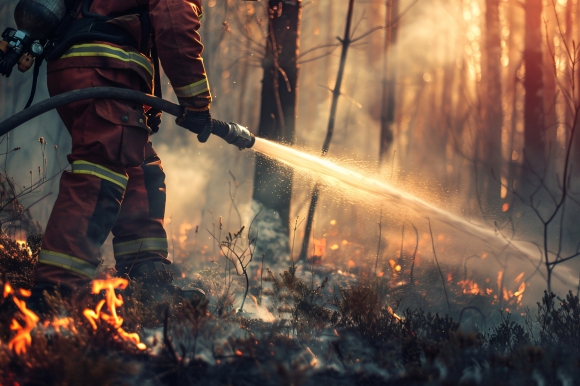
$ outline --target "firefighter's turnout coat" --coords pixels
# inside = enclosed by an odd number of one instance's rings
[[[100,248],[111,231],[114,237],[113,242],[117,270],[126,274],[139,265],[163,262],[167,263],[168,245],[163,223],[166,197],[164,175],[159,158],[149,142],[151,131],[146,122],[144,106],[133,103],[110,100],[87,100],[73,103],[57,110],[72,138],[72,151],[68,158],[72,169],[62,174],[59,194],[47,226],[36,272],[36,282],[72,286],[82,285],[94,276],[101,259]],[[201,54],[203,49],[198,31],[202,14],[201,0],[92,0],[89,13],[114,17],[107,22],[123,29],[133,38],[138,47],[122,46],[100,41],[85,41],[72,45],[57,59],[48,62],[48,86],[51,96],[77,89],[102,86],[127,88],[148,92],[152,91],[155,67],[148,54],[152,45],[156,47],[161,64],[181,105],[202,110],[208,108],[212,100]],[[140,52],[144,37],[142,25],[143,10],[149,14],[150,32],[148,47]],[[77,18],[83,17],[79,7]]]

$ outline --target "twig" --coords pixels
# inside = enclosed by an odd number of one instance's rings
[[[377,277],[377,272],[378,264],[380,253],[381,244],[382,232],[382,210],[381,208],[380,215],[380,219],[378,224],[379,228],[379,234],[378,241],[377,252],[374,270],[375,278]]]
[[[441,278],[445,296],[449,312],[451,312],[450,304],[446,288],[445,281],[441,268],[439,264],[438,259],[436,253],[434,242],[434,239],[431,226],[430,219],[428,218],[429,227],[432,244],[432,247],[435,259]]]
[[[414,224],[412,222],[411,225],[413,228],[416,234],[416,243],[414,252],[412,258],[412,262],[410,270],[410,278],[411,286],[415,287],[414,286],[414,278],[413,276],[414,272],[414,268],[416,256],[418,249],[419,240],[418,231]]]

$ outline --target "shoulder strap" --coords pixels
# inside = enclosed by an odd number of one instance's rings
[[[103,21],[107,21],[113,18],[110,17],[90,12],[90,7],[92,4],[93,0],[81,0],[82,4],[81,11],[83,18],[96,20]]]

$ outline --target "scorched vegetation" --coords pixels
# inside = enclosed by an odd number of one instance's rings
[[[0,311],[0,384],[5,385],[109,385],[123,384],[150,385],[230,384],[234,385],[385,384],[401,385],[446,384],[524,384],[541,381],[545,384],[569,384],[580,376],[580,299],[570,292],[564,300],[546,292],[534,312],[527,310],[524,325],[514,321],[513,315],[502,311],[493,326],[464,323],[466,316],[475,306],[465,305],[469,297],[485,302],[484,296],[451,289],[449,295],[453,307],[464,306],[458,318],[416,309],[401,309],[387,276],[377,279],[362,275],[341,287],[330,288],[327,278],[317,283],[314,273],[299,275],[300,265],[281,273],[266,270],[262,278],[263,289],[255,296],[249,293],[250,312],[241,311],[235,306],[237,293],[245,294],[246,287],[237,291],[232,283],[224,280],[222,269],[209,268],[196,274],[196,283],[207,291],[209,299],[188,301],[170,295],[166,288],[170,277],[160,275],[139,283],[111,276],[112,270],[104,268],[91,286],[70,301],[53,295],[47,295],[49,310],[46,315],[37,315],[28,309],[27,302],[39,237],[29,237],[29,246],[13,241],[3,232],[0,242],[0,266],[3,272],[3,292]],[[417,297],[425,296],[418,279],[413,290]],[[417,278],[431,273],[416,271]],[[259,277],[250,285],[260,286]],[[483,321],[495,319],[482,314]]]

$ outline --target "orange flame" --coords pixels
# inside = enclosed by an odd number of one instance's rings
[[[26,250],[30,257],[31,255],[32,257],[32,251],[28,244],[26,240],[16,240],[16,242],[21,250]]]
[[[73,319],[69,317],[63,318],[59,318],[55,317],[52,322],[48,320],[46,320],[43,324],[43,326],[46,330],[50,325],[56,332],[61,333],[61,328],[76,332],[76,328],[73,324]]]
[[[484,294],[483,289],[479,287],[477,283],[472,280],[462,280],[457,283],[462,287],[462,292],[465,294],[482,295]]]
[[[4,287],[3,297],[4,299],[8,297],[8,296],[14,292],[12,286],[8,283],[6,283]]]
[[[524,281],[519,287],[518,292],[517,290],[514,294],[515,296],[519,296],[523,294],[526,288],[526,285]]]
[[[128,280],[121,278],[114,278],[105,280],[94,280],[92,290],[93,294],[98,294],[104,290],[105,292],[105,298],[98,303],[95,310],[85,309],[83,313],[95,331],[98,327],[97,322],[100,319],[112,326],[117,332],[122,339],[133,342],[139,350],[146,350],[146,345],[140,342],[139,336],[135,333],[128,333],[121,327],[124,319],[117,314],[117,308],[122,306],[124,303],[122,296],[115,293],[115,289],[125,289],[128,284]],[[106,304],[107,313],[103,312],[103,308]]]
[[[10,327],[11,330],[16,331],[16,334],[8,345],[10,350],[13,350],[18,355],[24,354],[29,346],[30,346],[32,341],[31,332],[36,326],[40,318],[33,312],[27,308],[25,301],[19,299],[13,296],[13,301],[22,313],[24,321],[24,327],[14,318]],[[4,293],[6,294],[6,285]]]
[[[320,239],[313,239],[313,255],[316,256],[324,256],[326,251],[327,243],[327,242],[326,238],[322,238]]]

